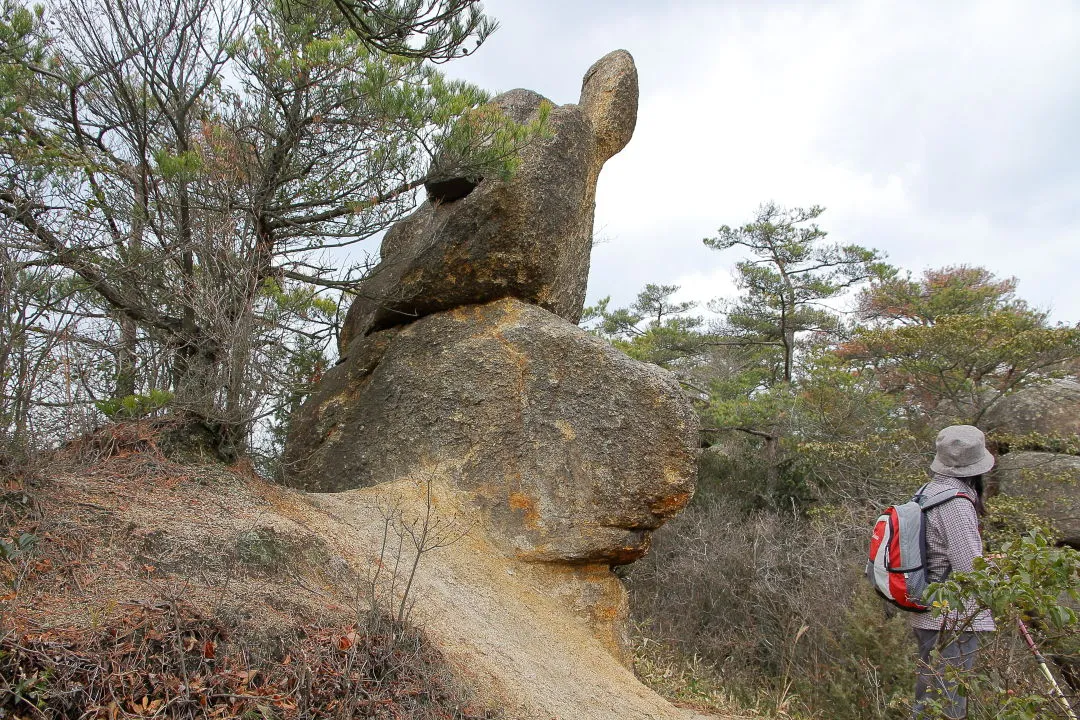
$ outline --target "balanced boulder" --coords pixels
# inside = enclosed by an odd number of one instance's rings
[[[586,73],[579,103],[553,107],[548,118],[548,131],[528,144],[522,151],[520,168],[510,180],[457,177],[434,168],[427,182],[429,197],[418,209],[387,232],[380,249],[380,262],[360,286],[358,296],[350,308],[339,337],[340,354],[348,355],[351,342],[372,332],[404,324],[433,313],[510,296],[541,307],[573,323],[578,321],[583,306],[590,261],[596,182],[603,164],[630,140],[636,121],[638,94],[637,72],[629,52],[618,50],[603,57]],[[529,90],[514,90],[497,97],[493,103],[515,122],[534,122],[547,100]]]
[[[673,375],[658,367],[633,360],[606,343],[544,309],[511,298],[434,314],[408,325],[357,338],[344,362],[328,372],[295,419],[287,447],[287,483],[312,491],[338,491],[383,483],[432,471],[449,472],[481,511],[489,531],[515,556],[535,560],[628,563],[646,551],[649,532],[687,503],[694,489],[698,430],[696,416]]]

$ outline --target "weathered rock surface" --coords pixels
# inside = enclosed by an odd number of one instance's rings
[[[1057,379],[1046,384],[1025,388],[1003,398],[988,410],[979,426],[988,431],[999,431],[1020,435],[1032,433],[1054,436],[1068,436],[1080,433],[1080,383],[1071,380]]]
[[[1034,502],[1036,511],[1052,520],[1062,535],[1062,540],[1073,547],[1080,547],[1080,457],[1076,456],[1043,452],[1022,451],[1009,453],[1000,457],[991,479],[1003,494],[1029,499]]]
[[[349,311],[340,341],[342,362],[326,374],[293,419],[285,453],[285,483],[314,493],[309,501],[335,519],[334,537],[346,540],[349,561],[381,568],[384,532],[409,507],[414,517],[465,518],[474,531],[438,551],[438,569],[417,579],[419,589],[434,598],[422,622],[487,687],[506,683],[502,696],[523,698],[519,718],[688,718],[641,687],[629,672],[627,593],[609,567],[637,559],[647,548],[650,532],[687,504],[694,489],[698,440],[697,417],[672,374],[629,357],[577,327],[588,273],[596,180],[603,163],[629,141],[637,119],[637,74],[630,54],[619,50],[601,59],[585,74],[580,103],[552,109],[549,134],[528,145],[517,173],[509,182],[462,177],[436,167],[428,176],[429,201],[386,233],[379,264]],[[515,121],[529,122],[547,101],[526,89],[497,97],[497,105]],[[377,507],[397,492],[391,511]]]
[[[314,491],[342,491],[411,476],[429,467],[451,468],[458,487],[468,491],[493,534],[517,557],[536,560],[630,562],[647,548],[648,533],[685,505],[693,492],[697,450],[697,420],[673,375],[659,368],[632,360],[603,341],[540,308],[510,298],[429,316],[404,327],[378,332],[356,341],[347,359],[328,373],[301,411],[287,445],[288,484]]]
[[[354,340],[373,332],[413,321],[430,313],[511,296],[540,306],[574,323],[579,319],[584,300],[590,258],[596,182],[604,162],[628,143],[636,122],[638,94],[637,73],[631,55],[619,49],[598,61],[585,75],[580,104],[554,107],[549,116],[550,136],[537,139],[523,151],[520,169],[509,182],[486,178],[473,189],[451,177],[433,178],[429,193],[433,197],[388,232],[382,244],[380,263],[360,287],[360,294],[350,308],[340,335],[339,350],[345,356]],[[493,101],[516,122],[535,120],[545,98],[529,90],[512,90]]]

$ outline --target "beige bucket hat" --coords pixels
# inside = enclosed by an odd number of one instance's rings
[[[985,437],[982,431],[971,425],[954,425],[942,429],[938,434],[936,440],[936,455],[930,469],[937,474],[953,477],[968,477],[982,474],[989,471],[995,465],[995,457],[985,448]]]

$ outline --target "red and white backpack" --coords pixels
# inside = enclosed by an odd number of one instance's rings
[[[974,498],[961,490],[949,489],[929,496],[923,495],[928,485],[924,485],[909,502],[888,507],[878,518],[875,524],[869,550],[869,560],[866,567],[866,576],[877,592],[891,603],[904,610],[914,612],[926,612],[931,608],[922,601],[929,582],[927,575],[926,511],[957,498],[963,498],[975,504]]]

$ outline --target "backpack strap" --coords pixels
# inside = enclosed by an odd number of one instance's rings
[[[922,498],[924,493],[926,489],[930,483],[926,483],[918,490],[912,498],[912,501],[916,502],[922,505]]]
[[[974,507],[977,501],[969,494],[961,490],[948,490],[933,496],[930,500],[923,502],[921,492],[915,496],[914,501],[918,502],[924,513],[947,502],[957,498],[962,498],[968,500]]]
[[[921,555],[925,562],[928,554],[928,540],[926,531],[928,511],[957,498],[963,498],[972,503],[973,508],[977,507],[976,499],[962,490],[950,489],[937,494],[924,504],[921,495],[917,495],[914,500],[919,503],[922,511],[921,515],[922,529],[920,536]],[[951,566],[941,578],[937,578],[938,582],[944,581],[951,573]],[[927,580],[932,580],[927,573]]]

